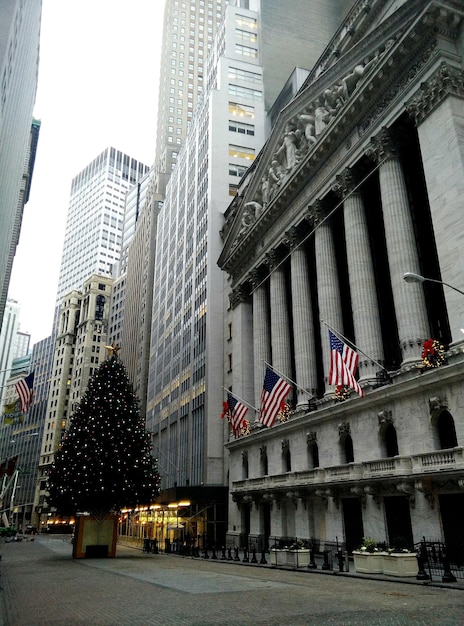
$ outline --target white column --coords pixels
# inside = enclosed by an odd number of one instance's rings
[[[285,376],[291,378],[292,374],[291,361],[290,325],[288,307],[288,300],[286,292],[285,274],[283,266],[279,264],[280,258],[273,251],[267,255],[267,260],[270,270],[270,307],[271,329],[271,337],[272,367]]]
[[[262,282],[263,278],[262,274],[257,270],[253,270],[249,276],[253,291],[253,331],[254,393],[254,406],[259,409],[262,388],[264,380],[265,370],[264,362],[270,362],[271,357],[269,315],[266,283]]]
[[[359,369],[360,381],[373,379],[380,366],[367,358],[369,357],[382,364],[384,356],[378,303],[374,273],[364,206],[361,194],[355,187],[355,181],[351,170],[345,170],[342,176],[337,177],[337,190],[344,198],[344,218],[347,259],[355,340],[355,344],[364,352],[359,354]]]
[[[430,336],[423,290],[420,284],[406,283],[403,278],[404,272],[412,272],[420,274],[420,269],[404,174],[393,142],[386,128],[374,142],[376,154],[379,164],[379,178],[386,240],[391,282],[399,338],[404,363],[421,361],[421,344]]]
[[[463,209],[464,187],[464,153],[462,141],[462,130],[464,126],[464,109],[461,70],[442,63],[426,84],[422,83],[417,93],[407,106],[410,113],[415,117],[435,238],[441,276],[428,276],[428,278],[440,279],[464,292],[464,256],[462,252],[462,234],[464,230],[464,213]],[[460,330],[464,324],[464,296],[445,286],[444,291],[452,342],[463,342],[464,336]],[[431,285],[429,293],[433,293]]]
[[[343,332],[343,326],[339,284],[332,230],[330,224],[326,221],[322,221],[323,213],[319,203],[310,208],[310,215],[317,226],[315,237],[316,271],[317,275],[317,286],[319,310],[321,320],[320,324],[324,374],[324,380],[326,384],[326,393],[329,392],[327,385],[330,363],[330,350],[329,335],[327,327],[323,322],[324,321],[336,331]]]
[[[232,324],[230,337],[226,332],[226,350],[230,342],[232,346],[232,390],[242,399],[254,406],[254,391],[253,378],[252,374],[254,370],[253,353],[253,315],[251,299],[247,292],[244,289],[242,285],[234,289],[230,297],[230,303],[232,310]],[[252,411],[249,411],[247,418],[253,421]]]
[[[295,375],[297,384],[315,396],[317,389],[317,373],[312,305],[309,281],[308,263],[305,250],[299,246],[300,238],[295,228],[287,234],[289,244],[292,248],[291,257],[291,281],[293,328],[293,341],[295,356]],[[297,405],[302,407],[308,404],[311,396],[300,389],[296,389]]]

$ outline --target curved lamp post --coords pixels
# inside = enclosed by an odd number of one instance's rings
[[[448,287],[456,291],[462,295],[464,295],[464,291],[461,290],[443,281],[435,279],[427,278],[421,275],[414,273],[410,272],[406,272],[403,276],[403,278],[406,282],[410,283],[417,282],[415,283],[431,282],[443,285]]]

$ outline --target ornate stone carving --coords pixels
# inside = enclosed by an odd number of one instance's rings
[[[229,300],[231,309],[234,309],[240,304],[247,301],[249,298],[249,292],[244,285],[238,285],[229,295]]]
[[[435,396],[430,398],[429,399],[429,410],[430,414],[432,414],[439,410],[448,408],[448,403],[446,398],[444,397]]]
[[[450,95],[464,98],[464,74],[463,70],[451,67],[447,63],[443,62],[432,77],[426,82],[421,83],[419,91],[405,105],[406,109],[410,116],[414,118],[416,124],[420,124],[440,102]]]
[[[281,444],[282,450],[288,450],[289,446],[289,440],[287,439],[282,439]]]
[[[345,168],[341,174],[336,176],[336,181],[332,188],[332,189],[337,195],[343,199],[345,198],[355,190],[357,181],[352,169],[350,168]]]
[[[307,444],[311,444],[317,441],[317,433],[315,432],[307,432],[306,435],[306,440]]]
[[[392,410],[382,410],[377,414],[378,420],[379,425],[382,425],[393,424]]]
[[[342,437],[347,435],[350,434],[350,424],[349,422],[345,422],[343,423],[339,423],[338,426],[339,437]]]
[[[371,138],[370,145],[366,151],[366,155],[378,163],[388,158],[398,158],[398,153],[396,143],[393,138],[392,132],[387,127],[383,127],[380,133],[376,136]]]

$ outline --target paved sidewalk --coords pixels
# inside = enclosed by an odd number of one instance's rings
[[[374,580],[351,573],[339,574],[303,571],[293,571],[227,561],[186,558],[180,556],[146,553],[120,545],[115,559],[71,559],[71,544],[60,537],[41,536],[33,542],[10,543],[3,546],[0,564],[0,626],[136,626],[140,625],[175,626],[294,626],[318,624],[336,624],[340,626],[433,625],[456,626],[464,623],[464,586],[441,588],[434,584],[425,585],[419,581]]]

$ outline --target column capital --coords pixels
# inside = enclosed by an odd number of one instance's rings
[[[229,300],[231,309],[235,309],[238,305],[249,300],[249,291],[244,285],[240,285],[235,288],[229,294]]]
[[[352,169],[350,168],[345,168],[342,173],[336,176],[336,181],[332,187],[333,192],[337,194],[340,198],[344,199],[354,191],[356,187],[357,183],[357,178]]]
[[[301,229],[296,226],[292,226],[288,231],[285,231],[284,236],[283,243],[292,251],[299,246],[299,245],[303,240],[305,236]]]
[[[268,252],[265,256],[264,262],[268,267],[270,271],[276,269],[283,257],[282,253],[278,249],[274,248]]]
[[[317,226],[324,218],[326,214],[324,208],[322,200],[316,200],[313,204],[308,206],[306,213],[306,218],[313,226]]]
[[[447,97],[451,95],[464,99],[464,70],[449,66],[446,62],[442,62],[433,75],[425,82],[421,83],[420,88],[412,98],[406,102],[405,107],[408,113],[414,120],[417,126],[423,122],[426,117]]]
[[[249,281],[251,285],[253,290],[255,290],[263,281],[265,277],[265,273],[261,267],[256,267],[251,270],[248,275],[248,281]]]
[[[389,158],[398,158],[398,152],[396,142],[394,138],[393,133],[389,128],[383,127],[378,135],[371,138],[370,144],[366,151],[366,155],[378,163]]]

